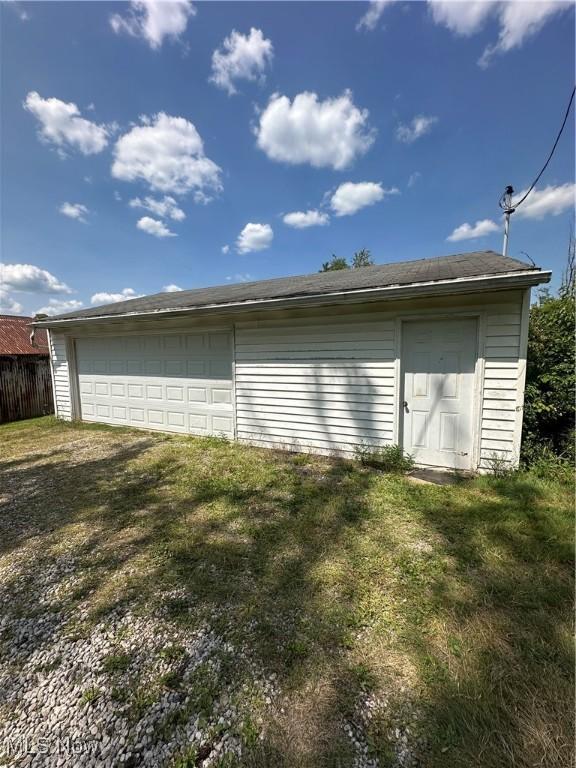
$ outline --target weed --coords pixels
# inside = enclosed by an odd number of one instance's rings
[[[173,644],[163,647],[158,653],[160,658],[166,661],[175,661],[181,659],[185,654],[185,649],[180,645]]]
[[[101,690],[94,686],[84,690],[81,696],[81,703],[88,705],[95,703],[101,694]]]
[[[395,444],[376,447],[362,442],[355,450],[355,454],[357,459],[362,465],[382,470],[387,473],[398,474],[405,474],[411,471],[414,467],[414,458],[409,454],[405,453],[401,447]]]
[[[524,465],[530,468],[535,475],[543,479],[568,485],[574,483],[574,463],[568,455],[557,455],[548,444],[539,444],[537,448],[523,449],[523,453]]]
[[[156,700],[156,692],[151,688],[136,688],[129,697],[129,714],[131,719],[135,722],[141,719],[145,713]]]
[[[159,682],[162,686],[172,690],[178,689],[181,685],[182,680],[180,675],[176,671],[171,671],[166,673],[159,678]]]
[[[198,765],[197,761],[198,755],[197,749],[193,746],[190,746],[176,758],[173,764],[173,768],[194,768]]]
[[[107,656],[104,660],[102,666],[103,670],[108,673],[121,673],[126,671],[130,665],[131,661],[130,655],[125,653],[114,653]]]
[[[240,735],[244,744],[249,748],[254,747],[258,743],[260,734],[258,729],[249,715],[242,722],[240,730]]]
[[[125,703],[128,699],[130,694],[128,688],[115,686],[111,690],[111,698],[115,701],[119,703]]]
[[[513,475],[516,470],[511,464],[509,460],[502,457],[499,453],[493,452],[486,460],[488,472],[495,477],[500,478],[505,478]]]

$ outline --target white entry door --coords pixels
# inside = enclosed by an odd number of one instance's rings
[[[413,455],[418,464],[458,469],[471,469],[473,437],[474,384],[477,353],[477,320],[454,317],[450,320],[403,323],[402,347],[404,388],[403,403],[403,449]]]
[[[75,343],[81,415],[83,420],[185,433],[233,435],[232,334],[223,330],[161,335],[107,336],[77,339]]]

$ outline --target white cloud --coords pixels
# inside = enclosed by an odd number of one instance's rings
[[[500,230],[500,227],[493,221],[488,219],[478,221],[474,224],[465,223],[454,229],[454,230],[447,238],[448,241],[455,242],[465,240],[479,238],[491,234]]]
[[[223,246],[222,245],[221,252],[224,254],[228,254],[230,250],[230,246],[227,244]]]
[[[570,210],[574,210],[576,190],[576,185],[573,183],[564,183],[566,184],[556,186],[550,185],[542,189],[534,189],[527,198],[517,210],[513,217],[523,218],[541,219],[549,215],[557,216],[566,211]],[[515,200],[519,200],[523,197],[527,190],[523,190],[515,195]]]
[[[227,275],[226,280],[230,282],[242,283],[251,281],[254,279],[252,275],[248,273],[236,273],[228,276]]]
[[[551,17],[571,8],[572,3],[562,0],[509,0],[502,2],[495,0],[428,0],[428,4],[433,21],[437,24],[444,26],[457,36],[468,37],[478,33],[484,28],[490,19],[495,19],[500,27],[498,41],[487,47],[479,61],[481,66],[486,66],[494,54],[504,53],[520,46],[528,39],[538,33]],[[356,26],[357,30],[374,30],[387,7],[392,4],[393,0],[371,0],[368,9]]]
[[[234,84],[235,80],[243,79],[253,81],[258,79],[264,81],[264,71],[267,64],[271,62],[273,55],[273,47],[271,41],[265,38],[261,30],[251,28],[249,35],[243,35],[234,30],[224,41],[221,48],[214,50],[212,58],[212,74],[209,80],[219,87],[225,90],[231,95],[237,92]]]
[[[56,98],[42,98],[37,92],[33,91],[28,93],[23,106],[36,117],[40,124],[39,136],[43,141],[56,145],[62,155],[67,147],[79,150],[83,154],[88,155],[100,153],[107,145],[112,126],[99,125],[83,118],[76,104],[71,102],[67,103]]]
[[[84,222],[86,221],[85,217],[88,213],[88,209],[84,204],[64,202],[59,209],[60,213],[70,218]]]
[[[91,304],[96,305],[101,304],[114,303],[140,297],[142,296],[142,294],[138,294],[131,288],[126,288],[117,293],[103,292],[94,293],[91,298]]]
[[[292,103],[286,95],[274,94],[260,116],[256,133],[258,146],[273,160],[293,164],[307,163],[315,167],[329,167],[340,170],[350,165],[356,157],[367,152],[374,140],[375,133],[368,125],[369,111],[360,109],[353,104],[351,91],[345,91],[341,96],[320,101],[316,93],[304,92],[296,95]]]
[[[9,295],[8,291],[1,287],[0,288],[0,313],[7,314],[13,314],[17,315],[23,313],[23,305],[15,300],[14,298]]]
[[[527,2],[518,0],[503,2],[492,2],[484,0],[469,0],[465,2],[455,2],[451,0],[428,0],[433,20],[437,23],[445,26],[456,35],[469,36],[480,32],[492,17],[498,21],[500,29],[497,42],[487,46],[478,63],[484,67],[488,65],[495,54],[503,53],[522,46],[525,41],[539,32],[551,17],[570,8],[572,4],[563,0],[539,0],[535,2]]]
[[[5,1],[2,7],[7,8],[11,8],[17,15],[20,21],[24,22],[29,21],[31,17],[27,11],[23,8],[21,3],[14,0]]]
[[[175,284],[171,284],[164,286],[162,289],[163,292],[179,292],[183,290],[182,288]]]
[[[273,231],[270,225],[258,223],[248,223],[243,229],[237,238],[236,245],[238,252],[242,254],[255,251],[260,251],[266,249],[271,245],[273,238]]]
[[[176,194],[185,194],[194,190],[203,193],[206,189],[216,192],[221,190],[220,175],[221,169],[204,154],[203,142],[194,125],[184,118],[159,113],[150,118],[145,116],[141,119],[144,125],[136,126],[117,140],[114,150],[114,161],[112,167],[112,176],[125,181],[143,180],[155,191]]]
[[[137,198],[130,200],[129,205],[133,208],[142,208],[162,218],[170,218],[176,221],[181,221],[185,219],[186,215],[183,210],[179,207],[176,200],[172,197],[168,196],[158,199],[148,196],[143,199]]]
[[[21,292],[54,293],[64,293],[68,294],[72,293],[71,289],[64,283],[58,279],[48,271],[34,265],[26,264],[0,264],[0,284],[4,290],[11,290]]]
[[[329,224],[329,217],[326,213],[316,210],[309,210],[305,212],[298,211],[289,213],[283,216],[283,221],[285,224],[294,228],[301,229],[316,226],[323,226]]]
[[[194,192],[193,198],[195,203],[203,205],[207,205],[214,199],[214,195],[209,195],[202,191],[198,190]],[[220,187],[217,189],[219,190],[222,188]]]
[[[138,220],[137,225],[136,223],[137,228],[149,234],[159,238],[172,237],[176,237],[177,235],[169,230],[162,221],[157,220],[147,216],[144,216]]]
[[[35,314],[57,315],[72,311],[79,309],[83,306],[83,302],[79,300],[64,300],[50,299],[48,304],[36,310]]]
[[[432,17],[435,23],[445,26],[456,35],[463,36],[470,36],[480,31],[491,15],[498,10],[498,3],[485,0],[467,0],[463,2],[456,2],[452,0],[428,0]]]
[[[353,183],[349,181],[340,185],[331,197],[330,204],[337,216],[353,215],[359,210],[364,207],[372,205],[382,200],[387,195],[394,195],[399,194],[398,188],[391,188],[387,189],[383,188],[381,183],[367,182]]]
[[[196,10],[190,0],[131,0],[128,13],[124,16],[120,14],[113,14],[110,18],[110,23],[115,33],[124,33],[146,40],[152,49],[156,50],[160,48],[165,38],[176,40],[185,32],[189,18],[195,15]]]
[[[407,182],[407,186],[410,188],[414,186],[418,181],[421,177],[421,173],[417,171],[416,171],[411,174],[410,175]]]
[[[494,54],[507,52],[522,45],[525,40],[537,34],[544,25],[552,16],[569,8],[573,4],[563,1],[540,0],[540,2],[504,2],[499,5],[500,25],[500,32],[498,42],[486,48],[479,62],[480,66],[486,66]]]
[[[358,22],[355,28],[359,31],[364,29],[370,31],[375,29],[385,9],[394,0],[370,0],[368,9]]]
[[[439,119],[434,116],[417,115],[409,124],[398,124],[396,131],[396,136],[397,140],[406,143],[412,143],[426,134],[429,133],[433,126]]]

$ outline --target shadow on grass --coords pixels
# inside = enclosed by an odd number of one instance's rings
[[[6,487],[15,492],[0,503],[4,554],[30,546],[37,559],[33,570],[28,563],[12,574],[15,584],[68,546],[87,585],[59,607],[73,614],[75,605],[88,604],[96,621],[127,605],[140,612],[160,612],[176,625],[192,629],[204,620],[235,645],[243,645],[266,670],[275,673],[286,701],[297,703],[269,727],[265,741],[249,745],[242,765],[351,766],[351,746],[342,734],[341,721],[352,718],[359,694],[388,687],[388,712],[377,714],[367,728],[370,747],[382,766],[399,764],[398,751],[388,738],[403,697],[393,689],[394,677],[386,677],[398,658],[414,671],[410,695],[419,711],[421,739],[409,748],[413,766],[565,766],[571,755],[572,654],[569,643],[572,599],[572,539],[566,496],[527,475],[462,482],[453,487],[414,486],[400,478],[389,479],[349,462],[247,448],[214,439],[157,439],[140,436],[111,444],[103,456],[77,462],[40,449],[23,464],[11,459],[2,466]],[[245,672],[233,663],[223,673],[222,684],[242,676]],[[75,540],[77,528],[86,532]]]
[[[117,442],[103,457],[77,462],[39,451],[28,458],[31,463],[5,462],[2,472],[7,488],[14,490],[0,504],[0,519],[7,534],[1,538],[4,555],[30,545],[36,562],[13,573],[14,584],[33,577],[63,548],[71,553],[87,583],[50,610],[64,609],[72,616],[75,608],[89,599],[94,622],[126,605],[144,611],[160,611],[177,625],[194,627],[207,619],[216,631],[233,642],[248,647],[251,655],[277,676],[282,687],[288,693],[322,673],[322,684],[328,674],[330,691],[321,707],[317,698],[306,717],[309,733],[300,734],[299,757],[291,756],[288,743],[253,745],[254,752],[267,760],[280,749],[289,765],[309,758],[314,765],[332,765],[350,750],[338,726],[355,698],[345,666],[338,657],[350,643],[355,624],[355,592],[352,578],[342,590],[336,582],[332,591],[326,590],[320,571],[328,567],[355,529],[361,528],[370,513],[365,497],[372,474],[357,470],[350,462],[311,459],[279,452],[244,448],[214,439],[179,439],[158,444],[153,440],[141,439],[135,444]],[[77,527],[88,531],[75,544]],[[231,676],[242,674],[238,668],[229,670]]]
[[[430,530],[441,537],[448,567],[431,582],[429,613],[425,632],[414,632],[408,642],[426,690],[424,695],[428,733],[431,737],[426,765],[534,766],[568,766],[574,763],[574,710],[570,704],[574,691],[573,623],[572,618],[574,549],[569,487],[564,493],[528,474],[519,473],[506,479],[482,478],[468,484],[467,494],[407,488],[406,503]]]

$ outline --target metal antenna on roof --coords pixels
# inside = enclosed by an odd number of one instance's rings
[[[499,206],[504,212],[505,221],[504,226],[503,256],[507,256],[508,252],[508,246],[510,222],[510,216],[516,209],[512,204],[512,197],[514,193],[514,188],[510,185],[508,185],[505,190],[499,201]]]

